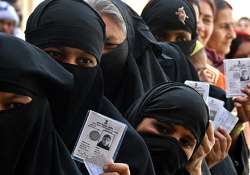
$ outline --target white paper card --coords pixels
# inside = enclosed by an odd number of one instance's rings
[[[127,125],[112,119],[100,114],[93,111],[89,111],[87,119],[82,130],[72,154],[72,158],[83,163],[85,161],[89,162],[98,166],[102,168],[105,163],[113,162],[114,156],[115,156],[121,141],[124,135],[127,128]]]
[[[96,165],[86,161],[84,161],[85,166],[88,171],[90,175],[99,175],[103,173],[103,169],[100,167]]]
[[[226,92],[228,99],[229,97],[238,96],[242,96],[244,95],[241,91],[242,88],[245,88],[248,83],[250,83],[250,58],[242,58],[240,59],[228,59],[224,60],[224,68],[226,84]]]
[[[207,104],[208,104],[209,90],[210,85],[208,83],[195,81],[191,81],[187,80],[186,82],[185,80],[185,84],[193,88],[200,93],[200,96],[201,94],[203,98],[206,103]]]
[[[209,112],[210,120],[211,120],[213,121],[218,111],[222,108],[223,108],[224,104],[224,101],[219,100],[212,97],[208,97],[208,102]]]
[[[238,117],[237,117],[233,115],[223,107],[224,108],[220,108],[220,109],[217,113],[214,119],[214,123],[215,129],[219,129],[217,128],[222,127],[227,131],[225,132],[230,133],[237,123],[238,121]]]

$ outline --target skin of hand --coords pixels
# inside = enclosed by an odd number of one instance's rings
[[[196,151],[192,156],[185,168],[191,175],[201,175],[201,167],[202,161],[212,149],[215,143],[215,139],[214,128],[212,122],[210,121],[205,135],[201,144]]]
[[[239,122],[243,123],[249,121],[250,121],[250,84],[249,84],[243,89],[240,90],[245,94],[245,96],[237,97],[233,98],[234,102],[234,105],[237,109],[239,120]]]
[[[129,166],[127,164],[121,163],[108,163],[110,164],[105,164],[103,168],[104,171],[105,172],[100,175],[130,175],[130,173]]]
[[[211,151],[210,152],[206,157],[206,161],[210,169],[211,168],[220,162],[225,159],[225,158],[228,154],[232,141],[232,139],[230,135],[222,128],[219,128],[218,131],[215,131],[215,144]]]

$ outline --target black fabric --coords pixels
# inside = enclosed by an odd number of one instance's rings
[[[194,136],[197,142],[196,148],[198,147],[202,140],[205,134],[209,119],[207,106],[201,96],[193,89],[181,83],[172,83],[168,82],[170,83],[165,83],[158,86],[149,91],[132,106],[130,110],[127,114],[129,120],[132,125],[136,128],[144,118],[148,117],[153,118],[160,122],[168,124],[178,124],[190,130]],[[160,133],[160,136],[150,134],[142,135],[148,146],[154,163],[156,173],[164,175],[171,174],[175,174],[177,170],[183,169],[187,161],[187,158],[181,149],[178,141],[165,137],[163,133]]]
[[[75,80],[75,84],[73,92],[69,94],[70,98],[65,107],[68,111],[61,110],[62,114],[58,120],[60,119],[62,123],[58,124],[59,128],[58,130],[64,140],[70,151],[72,151],[85,119],[86,114],[88,110],[93,110],[114,119],[122,122],[128,125],[128,128],[120,149],[117,156],[117,161],[120,162],[127,163],[130,167],[131,173],[141,175],[153,175],[154,171],[150,155],[147,149],[145,144],[140,137],[133,128],[121,115],[115,108],[103,95],[103,79],[100,67],[94,68],[87,68],[90,70],[73,65],[66,64],[62,64],[66,69],[73,73]],[[83,173],[87,170],[80,165]],[[60,103],[61,107],[65,104],[64,103]],[[63,116],[66,119],[62,119]]]
[[[116,80],[113,78],[119,78],[112,75],[106,75],[106,69],[104,66],[104,77],[111,77],[105,79],[105,94],[110,101],[117,107],[122,114],[124,114],[131,104],[148,90],[159,83],[166,82],[167,78],[164,72],[156,59],[158,55],[161,55],[160,50],[154,48],[155,44],[148,39],[147,35],[152,35],[149,31],[148,27],[144,23],[143,21],[136,13],[120,0],[114,0],[112,1],[120,11],[126,24],[127,30],[127,36],[126,41],[128,44],[128,48],[129,52],[126,61],[125,66],[120,65],[119,67],[114,67],[117,65],[116,60],[118,60],[120,56],[119,54],[116,54],[116,58],[112,64],[113,69],[119,69],[120,73],[123,75],[118,77],[121,79]],[[107,56],[102,59],[109,59]]]
[[[25,33],[27,41],[41,48],[47,48],[55,45],[63,47],[66,45],[69,47],[79,48],[83,50],[88,50],[88,53],[94,55],[100,62],[101,52],[104,44],[105,36],[105,31],[104,24],[102,20],[98,14],[88,5],[81,0],[46,0],[39,5],[31,15],[28,20],[26,29]]]
[[[178,42],[174,43],[176,44],[181,48],[183,52],[186,56],[190,55],[195,47],[195,45],[197,37],[197,26],[196,15],[194,10],[191,4],[188,0],[174,0],[176,1],[168,0],[151,0],[145,7],[141,15],[144,20],[149,27],[153,34],[159,39],[168,31],[183,30],[191,33],[192,39],[189,41]],[[183,8],[180,14],[178,16],[177,12],[182,8]],[[185,19],[184,15],[188,16]],[[184,18],[180,17],[183,16]]]
[[[158,58],[159,62],[162,67],[164,71],[171,81],[177,82],[181,82],[183,83],[187,80],[191,80],[198,81],[199,79],[198,75],[194,67],[191,63],[189,59],[183,54],[179,47],[173,44],[165,43],[161,42],[163,43],[159,43],[159,45],[162,49],[163,52],[163,56]],[[169,56],[168,57],[164,56],[165,55]]]
[[[136,128],[143,119],[148,116],[153,117],[159,121],[168,123],[169,122],[176,124],[179,124],[189,129],[197,140],[198,145],[200,144],[205,134],[209,119],[207,106],[201,96],[194,90],[192,88],[181,83],[173,82],[169,83],[164,83],[156,87],[149,91],[133,105],[127,114],[129,120],[132,125]]]
[[[249,157],[250,153],[245,139],[244,133],[242,132],[237,140],[237,142],[235,144],[235,148],[228,154],[230,155],[235,167],[238,174],[245,175],[249,175]]]
[[[18,174],[33,175],[81,175],[79,170],[72,160],[70,154],[55,129],[53,123],[53,117],[51,113],[50,105],[46,96],[47,88],[55,85],[65,89],[73,83],[72,75],[65,70],[58,64],[52,60],[42,51],[19,39],[13,37],[0,34],[0,66],[1,73],[0,82],[1,91],[13,93],[21,95],[27,95],[33,99],[29,104],[19,105],[12,109],[8,109],[4,111],[0,111],[0,137],[3,141],[0,146],[0,155],[1,173],[5,174],[20,175]]]
[[[102,58],[101,65],[103,72],[105,86],[108,88],[105,88],[105,95],[109,97],[111,97],[114,92],[114,90],[116,90],[120,88],[120,85],[123,80],[124,72],[125,74],[124,70],[127,65],[126,64],[128,57],[128,43],[126,39],[125,41],[118,46],[118,47],[107,53],[102,55]]]
[[[224,174],[231,175],[238,175],[238,174],[235,168],[231,158],[230,156],[227,156],[224,160],[220,162],[211,168],[210,169],[211,174],[214,175],[226,175]]]
[[[113,106],[103,95],[103,80],[102,71],[99,64],[101,62],[99,57],[97,55],[101,54],[101,50],[104,42],[104,25],[100,25],[103,23],[99,17],[90,7],[80,0],[79,1],[75,0],[54,0],[50,1],[46,1],[36,8],[31,16],[27,25],[27,31],[32,30],[34,24],[42,24],[42,21],[47,21],[47,19],[52,18],[54,22],[50,24],[52,28],[57,26],[58,22],[63,23],[68,26],[63,29],[66,36],[71,30],[71,26],[77,25],[78,29],[87,28],[83,30],[79,30],[70,38],[64,41],[63,46],[77,48],[89,53],[95,50],[97,58],[99,61],[96,67],[88,68],[69,64],[61,63],[66,69],[74,75],[74,87],[70,92],[61,96],[54,91],[55,99],[59,100],[52,104],[56,111],[55,126],[70,152],[72,151],[85,120],[87,111],[90,110],[96,111],[109,117],[127,124],[128,128],[124,139],[117,157],[117,161],[127,163],[129,166],[132,173],[139,175],[153,175],[154,171],[150,155],[145,144],[136,132]],[[53,36],[47,36],[43,38],[33,38],[33,35],[44,35],[42,34],[51,28],[44,27],[43,30],[36,30],[36,32],[32,33],[27,32],[29,42],[36,44],[43,49],[45,45],[40,45],[40,40],[47,40],[50,47],[62,47],[61,43],[57,43],[50,39],[50,37],[56,37],[58,42],[65,37],[60,34],[54,33]],[[83,174],[88,174],[84,164],[77,163]],[[73,43],[78,43],[79,38],[81,40],[80,44],[89,46],[90,48],[72,44]],[[60,15],[55,16],[51,11],[55,8]],[[92,41],[96,41],[97,43],[92,43]],[[92,30],[89,32],[85,32],[88,30]],[[84,35],[84,39],[80,37]]]
[[[163,175],[175,175],[178,170],[183,168],[188,161],[185,153],[182,149],[177,140],[171,137],[163,136],[158,136],[150,134],[141,134],[144,139],[150,151],[151,156],[154,161],[154,165],[156,173],[156,174]],[[166,158],[171,156],[171,159]]]
[[[72,88],[73,84],[73,76],[55,61],[51,60],[47,54],[41,50],[25,42],[21,42],[19,39],[0,34],[0,45],[1,53],[0,76],[1,82],[5,82],[11,86],[5,88],[7,90],[13,88],[11,85],[15,85],[15,87],[19,87],[19,89],[23,89],[27,92],[31,92],[35,94],[43,94],[47,96],[51,95],[50,93],[51,87],[55,88],[59,92],[67,92]],[[3,86],[0,89],[4,88]]]

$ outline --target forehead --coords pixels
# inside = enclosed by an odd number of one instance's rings
[[[121,26],[117,23],[116,24],[115,20],[110,17],[106,15],[102,15],[102,18],[105,23],[106,27],[106,34],[107,40],[118,40],[116,41],[124,40],[126,36],[126,35],[123,31]]]
[[[200,1],[199,3],[200,7],[200,11],[201,15],[208,15],[213,16],[213,12],[211,7],[208,3],[204,1]]]
[[[229,23],[233,22],[232,11],[230,8],[225,8],[225,9],[218,11],[216,15],[215,22],[216,23]]]

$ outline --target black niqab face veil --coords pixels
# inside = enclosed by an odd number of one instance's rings
[[[143,10],[142,15],[141,15],[146,23],[149,27],[153,34],[158,37],[164,35],[165,32],[170,31],[179,30],[183,30],[191,33],[192,37],[191,41],[175,42],[181,49],[185,55],[190,56],[195,46],[196,41],[197,37],[197,26],[196,15],[191,3],[187,0],[151,0],[146,6]]]
[[[148,92],[141,98],[134,105],[127,114],[132,125],[136,128],[143,119],[147,117],[154,118],[159,121],[168,124],[177,124],[189,129],[194,136],[197,141],[196,148],[200,144],[205,134],[209,119],[208,110],[206,105],[202,97],[192,88],[180,83],[164,83],[154,88]],[[187,161],[185,154],[180,147],[177,140],[167,137],[163,137],[155,135],[149,134],[142,134],[142,136],[146,142],[149,147],[153,160],[155,166],[156,174],[173,174],[179,169],[183,167]]]
[[[104,81],[105,89],[105,95],[118,109],[123,115],[131,104],[148,90],[159,83],[166,82],[167,78],[164,72],[158,62],[157,56],[161,54],[156,48],[154,51],[154,43],[145,35],[152,35],[149,31],[143,20],[131,9],[123,2],[119,0],[112,0],[112,3],[117,7],[121,14],[125,22],[127,31],[127,37],[120,47],[115,49],[109,54],[103,55],[102,62],[105,58],[104,64],[101,63],[104,71],[105,83]],[[117,75],[110,74],[115,72],[119,72],[115,74]]]
[[[0,137],[3,141],[0,145],[0,155],[1,173],[6,174],[46,175],[65,174],[80,175],[80,172],[72,160],[70,154],[54,128],[50,107],[48,100],[48,88],[55,87],[60,87],[68,90],[73,83],[72,75],[51,59],[42,51],[19,39],[9,36],[0,34],[0,92],[6,92],[28,96],[33,99],[30,103],[0,112]]]
[[[74,80],[75,84],[71,93],[64,96],[58,97],[62,99],[58,101],[53,106],[57,109],[55,124],[66,145],[72,151],[80,128],[81,128],[83,121],[83,117],[89,109],[95,110],[99,105],[100,100],[103,93],[102,76],[99,66],[101,56],[101,52],[104,44],[105,36],[105,27],[103,22],[99,15],[87,4],[81,0],[49,0],[41,3],[34,11],[29,18],[26,29],[26,37],[27,41],[41,48],[56,47],[54,48],[67,47],[78,48],[96,57],[98,64],[95,68],[86,68],[71,64],[61,63],[64,67],[74,75]]]

